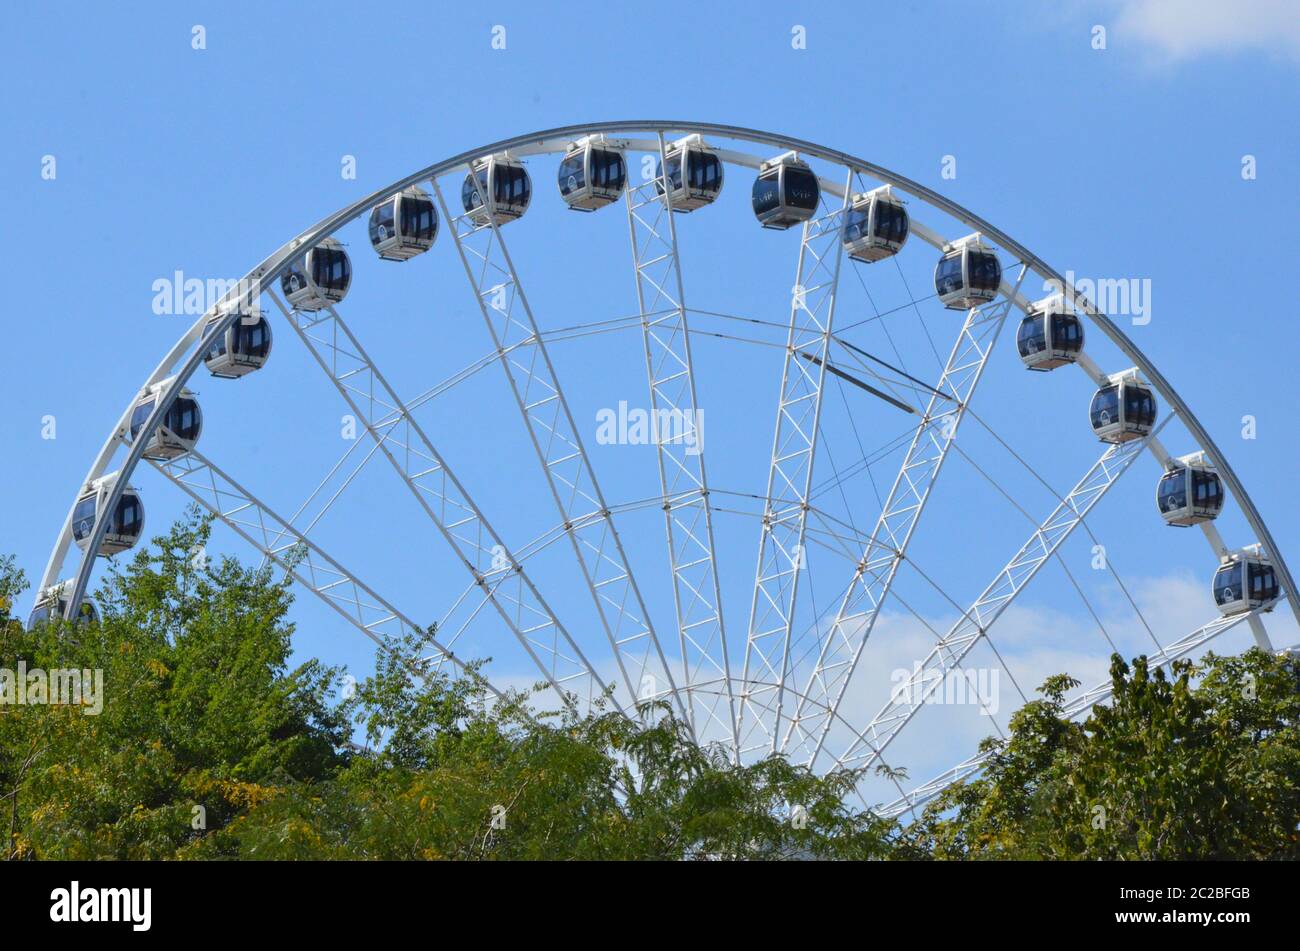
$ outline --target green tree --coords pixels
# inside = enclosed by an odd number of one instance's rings
[[[495,699],[473,677],[454,680],[417,668],[426,646],[412,640],[380,655],[376,674],[362,685],[347,707],[363,727],[372,753],[355,757],[331,784],[298,787],[258,805],[210,840],[212,854],[262,856],[272,858],[427,859],[773,859],[799,857],[881,857],[888,852],[893,825],[843,804],[857,777],[849,772],[819,777],[776,756],[750,766],[733,765],[718,749],[697,746],[666,707],[651,705],[637,722],[617,713],[539,717],[529,712],[527,693]]]
[[[102,621],[80,627],[57,621],[28,632],[4,613],[0,667],[100,669],[106,696],[98,717],[67,706],[0,707],[0,792],[10,809],[10,858],[684,859],[691,858],[881,857],[888,852],[893,826],[843,804],[858,777],[851,772],[818,777],[777,757],[744,767],[731,763],[718,749],[698,747],[665,707],[651,707],[636,721],[613,712],[538,716],[528,691],[497,698],[473,675],[452,680],[421,665],[429,646],[416,636],[380,651],[375,671],[348,701],[333,702],[342,672],[311,660],[290,670],[291,597],[285,583],[226,559],[207,564],[208,524],[194,514],[120,568],[112,568],[97,595]],[[6,611],[24,582],[11,561],[0,564],[0,610]],[[354,730],[366,740],[362,748],[351,743]]]
[[[328,702],[340,672],[313,661],[288,669],[292,625],[285,619],[292,599],[285,586],[228,558],[208,564],[204,552],[209,526],[193,514],[120,569],[112,569],[97,595],[102,621],[85,627],[52,622],[29,632],[7,615],[0,634],[0,668],[102,670],[104,701],[99,715],[87,715],[84,706],[32,705],[0,707],[0,791],[8,807],[7,853],[13,858],[165,858],[177,855],[269,794],[284,777],[325,778],[347,759],[342,747],[349,730],[344,715]],[[22,580],[9,564],[0,587],[21,588]]]
[[[1199,665],[1177,661],[1170,675],[1139,657],[1130,666],[1117,655],[1112,658],[1113,701],[1095,708],[1081,724],[1063,717],[1065,692],[1078,683],[1062,675],[1050,679],[1042,686],[1042,697],[1015,713],[1008,742],[985,740],[991,759],[979,778],[950,788],[930,805],[906,835],[906,854],[949,859],[1300,859],[1300,671],[1294,658],[1252,650],[1238,657],[1207,656]]]
[[[1064,717],[1066,695],[1078,683],[1064,674],[1047,680],[1040,698],[1015,713],[1007,742],[985,741],[991,759],[981,777],[949,789],[906,829],[848,805],[862,774],[844,770],[819,777],[779,756],[737,765],[718,747],[697,745],[667,705],[651,705],[635,719],[613,712],[539,714],[533,691],[496,697],[474,673],[452,679],[420,660],[431,653],[427,636],[414,635],[380,650],[374,671],[347,700],[337,699],[343,671],[312,661],[291,665],[291,593],[272,573],[205,557],[210,525],[194,512],[151,546],[110,569],[96,597],[103,617],[96,624],[55,621],[28,632],[10,613],[26,582],[12,560],[0,558],[0,670],[72,668],[103,671],[103,706],[97,716],[78,706],[0,704],[0,806],[8,858],[457,859],[560,859],[1017,858],[1021,859],[1300,858],[1300,671],[1295,660],[1258,652],[1175,665],[1172,674],[1112,658],[1113,699],[1080,723]]]

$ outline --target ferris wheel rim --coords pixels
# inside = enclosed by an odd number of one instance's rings
[[[1210,455],[1259,542],[1266,548],[1286,592],[1294,590],[1291,573],[1261,514],[1229,461],[1173,386],[1127,335],[1057,271],[1010,236],[976,214],[928,187],[852,154],[779,133],[715,123],[668,120],[620,120],[563,126],[516,136],[459,153],[413,173],[329,215],[274,251],[193,323],[135,394],[95,460],[82,486],[102,477],[117,451],[123,430],[142,392],[172,377],[138,437],[131,441],[103,510],[112,511],[139,463],[149,438],[200,364],[208,342],[224,332],[239,317],[236,305],[248,288],[269,288],[300,256],[369,211],[377,203],[418,183],[448,174],[485,155],[532,149],[528,154],[552,154],[563,151],[562,143],[590,135],[639,132],[697,134],[792,150],[884,182],[984,235],[1034,273],[1070,294],[1076,306],[1139,368],[1152,387],[1165,399],[1202,450]],[[108,520],[100,517],[87,543],[67,605],[67,616],[73,616],[84,597]],[[58,582],[71,540],[72,511],[81,492],[77,492],[36,595]],[[1300,621],[1300,599],[1286,598]],[[194,350],[177,371],[172,371],[191,346]],[[1023,301],[1016,299],[1013,305],[1025,310]]]

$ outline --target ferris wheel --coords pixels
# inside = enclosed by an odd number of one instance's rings
[[[948,681],[982,651],[1026,696],[999,646],[1000,623],[1051,569],[1065,573],[1047,603],[1075,591],[1102,631],[1084,650],[1103,660],[1119,644],[1064,554],[1073,538],[1098,543],[1093,528],[1121,477],[1145,457],[1157,473],[1122,515],[1121,526],[1195,527],[1178,545],[1208,544],[1203,583],[1217,609],[1185,631],[1161,631],[1141,617],[1152,667],[1190,655],[1241,624],[1260,648],[1274,649],[1263,619],[1285,600],[1300,621],[1285,559],[1230,463],[1177,392],[1100,305],[1009,235],[931,189],[850,154],[777,134],[708,123],[633,121],[577,125],[507,139],[427,166],[328,216],[269,255],[192,323],[128,402],[71,504],[38,590],[31,622],[94,613],[87,591],[99,558],[130,550],[143,535],[145,479],[164,479],[293,577],[342,623],[383,645],[412,632],[427,638],[431,662],[457,675],[478,658],[493,693],[529,677],[546,685],[546,703],[581,710],[602,702],[633,715],[644,701],[668,703],[699,741],[717,743],[742,762],[778,751],[815,768],[899,766],[903,740]],[[238,478],[203,451],[202,429],[228,423],[201,411],[195,387],[204,370],[234,394],[266,374],[275,337],[296,337],[361,433],[320,481],[272,461]],[[460,581],[434,629],[387,584],[323,537],[320,526],[368,464],[380,470]],[[402,328],[347,312],[357,289],[442,255],[459,274],[421,292],[481,317],[439,331],[478,342],[480,357],[454,368],[427,354],[443,381],[404,396],[362,342]],[[978,753],[910,781],[896,771],[867,802],[889,816],[907,813],[983,765]],[[1086,409],[999,427],[997,407],[1077,398],[1055,382],[1069,373],[1093,393]],[[492,387],[508,415],[456,428],[485,404],[425,417],[468,386]],[[529,298],[536,274],[573,287],[565,316]],[[268,503],[265,483],[291,480],[309,495],[296,511]],[[1070,694],[1071,716],[1107,699],[1106,678]],[[506,474],[485,487],[475,457],[500,451]],[[374,514],[350,536],[360,544],[393,537]],[[988,461],[995,456],[1048,501],[1038,506]],[[749,260],[751,241],[773,260],[734,276],[731,264]],[[591,282],[597,266],[619,271],[616,291]],[[991,733],[987,696],[965,715]],[[751,218],[726,206],[748,184]],[[1006,502],[1016,519],[993,516],[990,498]],[[1130,585],[1107,569],[1140,616]],[[896,667],[871,659],[880,644]]]

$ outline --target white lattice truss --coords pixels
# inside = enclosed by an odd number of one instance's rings
[[[454,642],[443,642],[437,635],[404,614],[376,591],[351,573],[307,536],[275,512],[195,449],[185,455],[171,460],[147,460],[160,472],[204,509],[224,523],[381,648],[390,649],[407,637],[415,637],[435,651],[427,658],[432,670],[449,663],[462,675],[467,669],[454,652]],[[497,689],[484,682],[485,689],[499,695]]]
[[[989,751],[976,755],[912,790],[893,802],[877,807],[875,811],[882,816],[895,818],[919,808],[935,798],[950,786],[963,781],[979,773],[996,751]],[[1190,655],[1219,635],[1256,616],[1258,611],[1218,617],[1147,657],[1148,668],[1154,670]],[[1107,679],[1078,695],[1065,705],[1061,715],[1069,720],[1079,717],[1110,697],[1113,691],[1113,682]]]
[[[855,737],[848,748],[836,761],[838,766],[869,767],[928,700],[938,686],[934,679],[956,669],[1038,572],[1047,563],[1098,502],[1145,449],[1147,441],[1159,431],[1159,427],[1146,439],[1110,445],[982,592],[917,667],[907,681],[892,692],[889,701]],[[1166,416],[1160,427],[1173,417]]]
[[[809,765],[815,763],[905,554],[910,540],[946,458],[1027,269],[1022,265],[1014,287],[996,302],[969,311],[894,482],[831,626],[820,637],[816,624],[803,635],[818,638],[818,654],[780,747],[785,750],[793,737],[806,753]]]
[[[589,705],[607,694],[606,686],[523,569],[334,308],[327,306],[318,311],[290,310],[274,292],[267,292],[333,383],[357,419],[401,478],[543,677],[563,703],[573,707],[575,698]],[[492,654],[491,645],[480,645],[484,657]],[[308,275],[307,281],[314,293],[319,293]]]
[[[436,179],[431,184],[454,241],[532,444],[615,659],[626,695],[620,698],[626,707],[667,697],[682,703],[669,663],[663,653],[607,504],[498,224],[488,215],[476,222],[469,212],[453,217]],[[481,207],[489,207],[477,176],[471,176]]]
[[[841,206],[804,224],[791,302],[789,326],[777,410],[745,654],[741,718],[753,711],[756,723],[768,733],[765,745],[774,750],[779,733],[790,663],[790,643],[801,576],[807,566],[805,538],[824,387],[843,252],[842,233],[852,190],[852,174],[848,176]],[[770,709],[771,729],[766,729],[763,712]]]
[[[660,177],[626,191],[626,202],[644,344],[656,448],[681,655],[680,661],[689,722],[698,737],[707,737],[713,724],[737,756],[739,749],[738,723],[715,558],[713,526],[697,403],[675,222],[670,207],[664,138],[659,135]],[[695,685],[720,679],[726,684],[725,694],[696,696]],[[664,432],[664,421],[671,420],[676,433]],[[723,702],[728,706],[725,719],[718,711]]]

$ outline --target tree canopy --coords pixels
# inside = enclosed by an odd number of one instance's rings
[[[205,555],[210,525],[195,512],[129,560],[113,562],[97,594],[98,622],[51,622],[27,631],[11,612],[26,583],[13,560],[0,558],[0,670],[77,668],[103,671],[102,706],[0,703],[0,807],[9,859],[881,859],[1300,858],[1300,673],[1294,660],[1257,651],[1162,669],[1112,658],[1113,699],[1079,722],[1064,717],[1065,697],[1076,683],[1064,674],[1047,680],[1040,698],[1015,713],[1007,742],[985,740],[990,762],[978,777],[950,788],[907,827],[850,805],[862,774],[846,770],[818,776],[778,755],[738,766],[719,748],[698,746],[666,705],[647,707],[636,720],[615,712],[537,714],[526,691],[496,698],[472,675],[452,679],[425,664],[426,637],[415,635],[378,651],[374,673],[349,690],[341,668],[292,660],[292,592],[284,576]]]
[[[427,648],[417,636],[379,651],[374,674],[343,698],[343,671],[311,660],[290,668],[292,595],[285,581],[225,558],[209,565],[202,556],[210,527],[195,515],[109,575],[96,596],[102,620],[93,625],[50,623],[26,632],[16,620],[0,614],[0,666],[101,668],[104,672],[104,709],[95,717],[68,706],[0,707],[0,791],[9,806],[8,856],[15,858],[683,859],[696,858],[878,857],[885,854],[892,825],[844,804],[856,778],[851,772],[819,777],[780,758],[736,766],[716,749],[697,746],[666,708],[649,709],[636,722],[614,712],[538,717],[522,691],[497,700],[472,676],[454,680],[420,665]],[[9,561],[0,580],[12,604],[22,580]]]
[[[1038,699],[1015,713],[1008,742],[986,740],[983,747],[992,757],[979,778],[948,788],[906,834],[911,854],[946,859],[1300,859],[1300,670],[1294,660],[1253,649],[1238,657],[1207,656],[1199,665],[1176,661],[1170,675],[1139,657],[1130,664],[1112,656],[1112,701],[1095,707],[1082,723],[1062,716],[1065,692],[1078,683],[1064,674],[1047,680]]]

